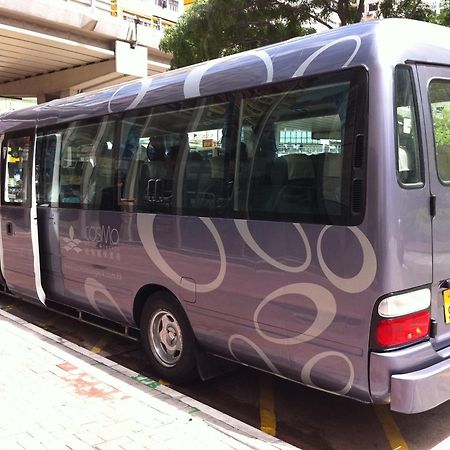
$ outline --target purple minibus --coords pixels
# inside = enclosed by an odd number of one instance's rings
[[[56,100],[0,116],[1,168],[0,282],[3,292],[140,339],[155,374],[176,384],[214,373],[211,356],[243,364],[322,390],[366,402],[389,403],[392,410],[411,414],[428,410],[450,398],[450,29],[397,18],[353,25],[292,40],[115,86]]]

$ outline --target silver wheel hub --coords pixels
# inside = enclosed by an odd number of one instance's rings
[[[159,363],[166,367],[171,367],[175,366],[181,357],[183,346],[183,342],[181,328],[178,322],[171,312],[163,309],[159,309],[152,315],[149,330],[150,345],[152,352]]]

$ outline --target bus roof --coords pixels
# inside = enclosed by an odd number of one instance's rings
[[[40,126],[49,126],[56,123],[77,120],[144,107],[154,106],[187,99],[232,91],[284,80],[362,65],[369,68],[382,67],[392,67],[407,60],[424,61],[430,63],[450,64],[450,29],[438,25],[403,19],[387,19],[356,24],[289,40],[284,42],[175,70],[115,86],[56,100],[29,108],[0,115],[0,134],[10,130]]]

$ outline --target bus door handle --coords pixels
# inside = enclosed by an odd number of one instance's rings
[[[6,227],[7,236],[8,235],[13,235],[14,233],[14,227],[12,222],[7,222]]]
[[[153,179],[149,179],[147,183],[146,196],[148,200],[151,197],[150,192],[153,184],[153,187],[156,180],[152,178]],[[154,188],[153,189],[154,191]]]
[[[160,179],[156,179],[155,182],[154,195],[155,199],[157,199],[161,197],[162,190],[161,189],[161,184],[162,180]]]

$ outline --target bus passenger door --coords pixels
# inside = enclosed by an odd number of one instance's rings
[[[428,65],[418,66],[418,71],[420,80],[421,102],[423,106],[424,124],[426,132],[426,141],[428,152],[430,180],[432,219],[433,257],[432,267],[433,275],[432,308],[432,318],[437,321],[437,333],[434,342],[435,347],[440,348],[450,344],[450,298],[444,300],[443,290],[450,288],[450,137],[450,67]]]
[[[45,294],[41,284],[41,280],[36,201],[35,162],[35,148],[34,129],[5,135],[2,144],[2,185],[1,218],[2,260],[2,271],[8,287],[10,291],[41,303],[45,302]]]
[[[60,160],[62,137],[59,132],[45,135],[38,133],[36,147],[36,191],[37,213],[38,221],[41,264],[41,271],[42,283],[48,300],[55,300],[64,294],[64,284],[62,279],[61,256],[59,237],[59,217],[58,212],[59,188]]]

